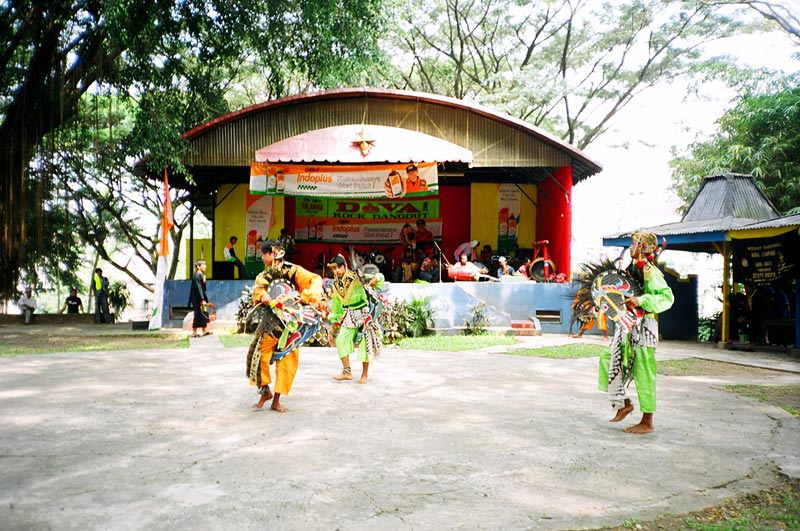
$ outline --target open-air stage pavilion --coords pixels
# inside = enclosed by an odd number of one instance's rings
[[[211,239],[195,238],[192,230],[187,255],[189,264],[201,257],[209,262],[209,298],[217,304],[218,319],[234,319],[242,289],[253,280],[237,279],[223,259],[223,249],[232,234],[239,238],[237,250],[252,277],[261,267],[257,241],[277,237],[282,227],[295,237],[299,251],[290,260],[322,274],[324,264],[337,252],[347,256],[351,245],[364,256],[379,255],[381,269],[391,281],[403,249],[398,236],[403,225],[424,220],[436,243],[431,249],[449,263],[458,244],[474,240],[491,247],[493,256],[536,257],[544,240],[555,274],[570,280],[572,226],[571,197],[574,185],[599,173],[602,167],[573,146],[528,123],[464,101],[424,93],[364,88],[335,90],[288,97],[245,108],[197,126],[183,135],[191,150],[186,162],[193,179],[172,172],[169,185],[190,191],[193,205],[214,225]],[[569,331],[572,282],[448,282],[425,284],[388,282],[389,299],[432,295],[436,328],[462,327],[474,302],[485,301],[492,326],[509,327],[513,321],[533,321],[544,333]],[[697,279],[680,280],[668,274],[679,304],[661,319],[664,338],[687,339],[697,336]],[[188,281],[174,280],[165,284],[164,326],[179,326],[186,309]],[[391,195],[382,183],[393,170],[404,176],[409,164],[417,165],[428,186],[424,191]],[[496,262],[485,256],[491,275]]]

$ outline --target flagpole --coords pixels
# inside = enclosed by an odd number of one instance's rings
[[[149,330],[157,330],[161,328],[164,320],[164,285],[167,274],[167,258],[169,255],[169,241],[170,231],[174,224],[173,220],[171,203],[169,191],[167,171],[165,168],[164,173],[164,200],[161,221],[160,238],[156,271],[156,279],[154,289],[153,308],[149,324]]]

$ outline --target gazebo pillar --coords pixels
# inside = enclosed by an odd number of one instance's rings
[[[722,243],[722,254],[724,262],[723,269],[722,300],[722,318],[721,341],[719,346],[726,349],[730,343],[729,333],[730,323],[730,303],[731,281],[731,243],[727,241]]]

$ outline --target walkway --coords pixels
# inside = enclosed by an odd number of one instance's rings
[[[412,351],[390,348],[372,367],[369,385],[331,380],[340,367],[333,348],[304,348],[293,392],[285,398],[286,414],[249,409],[256,396],[244,376],[244,348],[223,349],[216,335],[192,340],[192,349],[35,355],[0,359],[0,515],[4,529],[255,529],[308,530],[577,529],[616,525],[627,519],[649,520],[665,513],[682,513],[716,505],[739,493],[759,490],[770,481],[776,469],[799,476],[800,420],[779,409],[723,390],[723,378],[660,377],[656,433],[646,436],[625,435],[620,429],[639,420],[634,414],[621,425],[609,424],[610,408],[595,388],[597,359],[555,360],[505,355],[506,348],[454,353]],[[747,378],[751,383],[800,384],[800,362],[749,353],[727,353],[699,345],[667,342],[660,347],[661,357],[737,357],[737,361],[781,370],[767,377]],[[602,339],[544,336],[526,339],[525,346],[574,341],[602,343]],[[106,334],[123,325],[94,328]]]

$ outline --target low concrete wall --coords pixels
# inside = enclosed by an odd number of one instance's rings
[[[511,320],[525,320],[536,316],[541,323],[543,332],[568,332],[573,285],[526,282],[514,283],[496,282],[450,282],[446,283],[422,284],[387,283],[384,291],[390,300],[410,300],[414,297],[431,296],[431,305],[435,312],[434,319],[437,328],[461,327],[471,315],[470,307],[480,300],[487,304],[486,311],[493,327],[511,327]],[[252,280],[236,280],[218,281],[208,280],[207,285],[208,299],[216,305],[217,320],[235,321],[241,295],[252,284]],[[190,280],[165,281],[165,307],[163,328],[181,328],[183,318],[189,310],[188,303]]]
[[[527,281],[523,282],[452,282],[425,284],[386,283],[384,291],[390,300],[407,300],[429,296],[434,313],[435,327],[443,329],[463,327],[466,320],[472,316],[470,307],[480,301],[485,303],[491,327],[502,328],[511,326],[511,321],[537,319],[543,333],[569,333],[572,300],[578,286],[573,283],[541,283]],[[660,334],[665,340],[697,340],[697,277],[681,280],[668,273],[665,278],[677,297],[674,306],[660,316]],[[253,280],[208,280],[207,285],[209,300],[216,305],[217,320],[235,322],[242,293],[253,284]],[[166,328],[180,328],[184,317],[188,311],[189,280],[165,281],[165,297],[166,309],[162,326]],[[586,334],[596,335],[601,333],[596,327]],[[614,332],[612,323],[609,333]]]
[[[94,323],[94,314],[54,314],[38,313],[34,312],[33,317],[33,324],[50,325],[90,324]],[[19,324],[23,322],[22,314],[0,314],[0,324]]]

